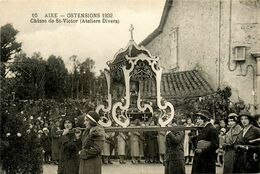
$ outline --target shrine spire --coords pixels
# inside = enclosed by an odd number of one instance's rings
[[[131,41],[133,41],[133,32],[134,28],[132,24],[130,26],[129,32],[130,30],[131,37]]]

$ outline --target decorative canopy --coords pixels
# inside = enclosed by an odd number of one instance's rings
[[[108,62],[107,63],[109,67],[111,75],[112,80],[115,81],[122,81],[124,78],[123,69],[124,65],[127,69],[131,67],[130,61],[128,60],[135,60],[135,58],[139,55],[143,55],[152,59],[157,59],[151,55],[148,50],[147,50],[143,47],[139,47],[135,42],[134,40],[130,40],[127,45],[124,49],[120,49],[115,55],[113,60]],[[154,74],[148,62],[139,60],[141,61],[138,61],[136,66],[131,74],[135,80],[140,79],[151,79]]]
[[[141,47],[136,44],[133,39],[133,28],[132,24],[130,30],[131,34],[131,38],[127,45],[124,49],[120,49],[115,55],[113,60],[108,62],[109,70],[105,71],[108,87],[108,94],[107,105],[102,104],[97,107],[96,110],[99,113],[103,113],[102,118],[99,123],[104,126],[107,127],[111,126],[113,122],[123,127],[127,127],[134,115],[140,115],[140,120],[145,119],[147,115],[152,114],[152,116],[155,109],[158,113],[156,117],[158,122],[161,126],[165,126],[170,123],[174,116],[174,109],[171,103],[167,101],[161,97],[161,85],[162,69],[159,65],[159,57],[152,56],[149,51],[142,46]],[[143,84],[149,80],[154,82],[155,86],[156,102],[156,106],[152,105],[152,103],[148,100],[144,100],[143,95],[141,91]],[[113,87],[114,82],[123,84],[123,89],[119,92],[122,96],[117,101],[113,100],[116,99],[111,92],[111,86]]]

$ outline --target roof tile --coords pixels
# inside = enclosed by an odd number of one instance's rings
[[[162,74],[161,83],[161,96],[167,99],[172,99],[185,98],[202,96],[207,95],[213,92],[213,90],[207,81],[200,75],[198,71],[194,70],[190,71],[186,71],[173,73],[166,73]],[[142,83],[141,88],[141,94],[143,94],[143,97],[147,99],[150,98],[156,98],[156,84],[154,79],[149,79],[151,80],[145,80],[140,83]]]

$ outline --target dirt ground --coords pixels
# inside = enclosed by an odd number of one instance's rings
[[[136,164],[134,165],[129,161],[128,160],[126,164],[119,164],[117,160],[113,161],[114,164],[106,165],[102,165],[102,174],[164,174],[164,166],[161,164],[146,164],[144,163],[140,164]],[[44,165],[43,168],[44,172],[42,173],[47,174],[57,174],[57,165]],[[186,165],[186,172],[187,174],[191,173],[191,165]],[[222,169],[221,167],[217,167],[217,173],[222,173]]]

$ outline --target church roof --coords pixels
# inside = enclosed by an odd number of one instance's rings
[[[187,71],[171,73],[166,73],[162,74],[161,85],[161,93],[162,97],[169,100],[173,99],[188,98],[203,96],[213,93],[213,89],[211,87],[204,78],[200,75],[198,71],[194,70],[190,71]],[[144,83],[141,88],[141,93],[143,94],[143,98],[148,99],[156,98],[156,89],[155,80],[146,80],[142,83]]]
[[[171,9],[173,0],[166,0],[166,1],[163,12],[159,26],[149,35],[138,45],[141,45],[146,46],[148,44],[155,38],[164,31],[163,30],[163,29],[165,25],[166,21],[167,20],[170,9]]]

